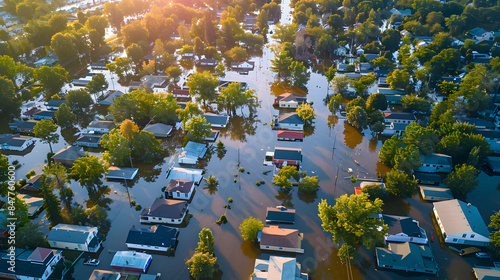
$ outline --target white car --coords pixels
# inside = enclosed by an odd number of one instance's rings
[[[100,262],[98,259],[85,259],[83,264],[85,265],[94,266],[98,266]]]
[[[485,259],[491,259],[491,254],[484,252],[478,252],[474,255],[478,258]]]

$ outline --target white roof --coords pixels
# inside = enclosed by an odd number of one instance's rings
[[[112,259],[111,266],[145,269],[148,265],[152,257],[152,256],[148,254],[131,251],[118,251]]]
[[[198,183],[201,181],[203,177],[201,169],[190,169],[186,168],[174,167],[168,173],[167,178],[169,179],[173,179],[191,181]]]
[[[472,205],[456,199],[450,200],[433,203],[435,209],[447,235],[467,233],[474,232],[488,238],[489,236],[489,232],[484,221],[476,207]]]

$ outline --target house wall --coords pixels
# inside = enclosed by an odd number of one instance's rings
[[[446,234],[444,227],[435,208],[433,208],[433,211],[439,226],[441,232],[444,238],[445,243],[460,244],[465,244],[477,246],[487,246],[490,240],[490,239],[483,236],[479,234],[472,232],[463,233],[457,234],[452,234],[450,235]]]
[[[167,192],[173,199],[188,200],[190,199],[194,188],[194,186],[189,193],[173,192],[169,191]]]
[[[286,160],[288,165],[300,165],[300,161],[296,161]],[[282,164],[286,161],[284,160],[274,160],[274,163],[277,164]]]
[[[279,107],[282,108],[297,108],[299,107],[299,103],[295,101],[280,101],[279,103]]]
[[[83,244],[72,243],[68,242],[50,241],[49,242],[50,246],[53,248],[68,249],[73,250],[89,252],[88,248],[87,243]]]
[[[95,147],[95,148],[99,147],[99,144],[97,143],[81,142],[77,142],[75,143],[77,146],[88,147]]]
[[[52,117],[47,116],[33,115],[33,119],[38,120],[44,119],[48,120],[52,120]]]
[[[394,265],[389,265],[379,264],[379,267],[388,268],[390,269],[401,270],[408,272],[412,271],[416,272],[427,273],[436,274],[437,272],[438,271],[434,269],[430,269],[418,268],[409,267]]]
[[[175,219],[163,217],[141,216],[140,221],[142,223],[153,223],[168,224],[172,224],[176,225],[181,224],[184,219],[187,212],[186,210],[181,218],[179,219]],[[147,220],[145,219],[146,217],[147,219]]]
[[[278,123],[277,125],[279,128],[291,130],[295,130],[302,131],[303,129],[303,124],[294,124],[282,123]]]
[[[299,248],[294,248],[282,247],[266,245],[260,245],[260,249],[267,250],[277,251],[284,252],[302,253],[304,253],[304,250]]]
[[[394,235],[390,235],[385,237],[386,242],[400,242],[404,243],[405,242],[409,242],[419,244],[426,244],[428,243],[428,239],[427,238],[411,237],[403,233],[399,233],[401,234]]]
[[[452,171],[452,167],[453,166],[449,165],[429,164],[429,163],[422,162],[422,166],[418,169],[421,170],[424,172],[442,172],[449,173]]]
[[[392,119],[387,119],[386,117],[385,122],[390,123],[403,123],[410,124],[414,122],[416,121],[414,120],[408,120]]]
[[[109,133],[110,130],[106,128],[101,128],[87,127],[88,132],[89,131],[92,131],[100,133]]]
[[[145,250],[158,251],[165,252],[171,247],[163,247],[144,245],[140,244],[136,244],[126,243],[128,249],[134,249]]]

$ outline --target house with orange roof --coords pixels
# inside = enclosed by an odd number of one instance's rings
[[[296,229],[281,228],[277,226],[271,226],[265,227],[259,231],[258,236],[258,240],[260,244],[260,249],[265,250],[286,252],[299,253],[304,253],[304,251],[301,247],[301,243],[303,239],[303,233],[301,233]]]

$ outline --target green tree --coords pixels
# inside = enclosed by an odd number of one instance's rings
[[[199,233],[199,237],[200,241],[198,242],[198,246],[195,250],[196,253],[208,253],[213,254],[214,248],[214,240],[213,235],[211,230],[207,228],[203,228]]]
[[[364,109],[359,106],[356,106],[353,108],[348,112],[347,113],[346,117],[349,123],[350,124],[357,129],[365,129],[368,123],[368,117]]]
[[[417,182],[413,179],[410,178],[410,175],[398,169],[393,169],[386,174],[385,183],[387,192],[399,197],[404,198],[412,197],[412,196],[416,191]]]
[[[151,111],[152,115],[156,121],[168,124],[174,125],[177,120],[177,115],[176,111],[181,108],[177,103],[177,101],[172,94],[167,94],[164,98],[160,98],[160,100],[156,103]]]
[[[338,93],[345,97],[347,97],[349,94],[349,87],[348,89],[349,83],[349,79],[347,76],[343,75],[344,76],[336,76],[332,79],[331,83],[334,93]]]
[[[196,103],[191,103],[189,100],[186,104],[186,107],[183,109],[178,109],[177,112],[178,115],[180,120],[182,121],[182,125],[185,126],[187,121],[193,117],[193,116],[197,116],[201,115],[202,112],[201,111]]]
[[[208,253],[203,253],[196,253],[185,263],[189,268],[190,274],[193,278],[197,280],[206,279],[213,279],[214,274],[219,271],[219,265],[217,262],[217,258],[212,255],[214,254]]]
[[[370,130],[373,132],[379,133],[383,132],[385,128],[385,124],[383,124],[383,123],[379,121],[374,123],[370,126]]]
[[[452,14],[454,15],[450,15],[450,17],[445,19],[446,25],[446,26],[450,31],[451,36],[456,36],[462,34],[466,25],[466,18],[464,15],[460,15]]]
[[[315,193],[319,188],[319,183],[318,176],[307,176],[303,178],[302,179],[298,184],[298,190],[306,193]]]
[[[199,141],[211,135],[211,126],[206,120],[204,117],[194,116],[196,117],[193,117],[187,122],[185,126],[185,130],[193,137],[195,141]]]
[[[395,63],[386,58],[382,56],[373,60],[370,63],[374,66],[372,67],[377,67],[382,70],[390,70],[394,69],[395,65]]]
[[[291,78],[293,82],[293,85],[297,87],[305,87],[310,78],[310,74],[307,70],[306,66],[304,66],[302,62],[293,61],[289,67],[290,72],[291,74]]]
[[[131,66],[132,61],[128,58],[116,58],[115,61],[106,65],[107,70],[117,75],[118,75],[119,79],[123,80],[128,73],[129,73],[132,68],[132,64]]]
[[[282,44],[287,42],[292,43],[296,40],[295,39],[298,27],[296,23],[289,24],[285,24],[277,23],[275,26],[275,30],[271,36],[274,40],[275,39],[278,44]]]
[[[342,97],[340,93],[333,96],[332,96],[328,104],[328,108],[331,113],[332,111],[332,114],[336,114],[339,109],[340,109],[341,101]]]
[[[95,188],[96,185],[101,185],[103,176],[107,171],[107,165],[96,156],[86,154],[86,156],[78,159],[74,163],[71,169],[68,177],[71,179],[77,180],[81,186],[85,186],[91,188]]]
[[[22,100],[16,96],[15,90],[15,86],[12,80],[5,77],[0,76],[0,109],[2,113],[2,116],[8,117],[8,118],[20,115],[19,114],[19,110]]]
[[[218,185],[219,187],[219,182],[217,178],[214,176],[212,175],[204,179],[205,183],[206,183],[208,188],[212,189],[217,187]]]
[[[182,69],[178,66],[169,66],[165,71],[166,74],[175,82],[177,78],[181,76],[182,74]]]
[[[370,200],[366,194],[348,196],[344,195],[336,199],[336,203],[332,206],[328,205],[327,200],[323,200],[318,204],[319,216],[322,221],[322,226],[324,230],[333,234],[333,241],[341,246],[337,255],[340,257],[341,262],[345,263],[349,259],[353,259],[358,254],[354,247],[362,245],[370,249],[374,249],[376,244],[383,241],[383,237],[387,232],[388,227],[380,219],[372,218],[373,215],[381,212],[383,203],[381,199]]]
[[[379,199],[383,200],[385,197],[385,193],[382,185],[380,184],[369,184],[371,185],[367,185],[362,188],[362,193],[364,193],[368,195],[371,201],[372,200]]]
[[[386,140],[381,148],[379,152],[379,160],[389,166],[394,166],[394,158],[398,149],[399,148],[404,146],[403,140],[398,137],[397,135],[393,135],[391,138]]]
[[[207,102],[215,100],[216,96],[216,89],[219,84],[218,78],[213,76],[210,72],[206,71],[202,72],[197,72],[190,76],[187,81],[187,86],[189,90],[190,95],[195,96],[197,101],[203,101],[205,106],[207,106]]]
[[[394,29],[386,29],[382,34],[382,38],[381,42],[383,47],[384,46],[385,50],[392,52],[392,53],[397,51],[401,40],[401,36],[399,31]]]
[[[290,179],[292,178],[296,181],[298,182],[300,179],[300,173],[295,166],[289,165],[285,166],[283,166],[278,172],[278,176],[282,176],[286,178],[286,179]]]
[[[495,229],[495,231],[491,232],[489,237],[490,239],[490,243],[489,241],[488,247],[496,256],[500,255],[500,212],[497,212],[497,213],[491,216],[490,219],[490,223],[487,227]]]
[[[66,61],[70,59],[70,58],[74,58],[77,54],[77,49],[75,43],[76,39],[77,38],[70,33],[57,33],[52,37],[51,42],[51,48],[61,61]]]
[[[109,85],[105,78],[105,77],[102,73],[98,73],[98,74],[93,76],[91,80],[86,86],[87,91],[91,94],[98,95],[96,94],[101,93],[107,89]]]
[[[109,134],[104,134],[100,144],[109,151],[103,153],[103,159],[110,163],[120,166],[128,165],[130,162],[129,156],[135,161],[141,163],[151,163],[153,160],[161,158],[163,150],[160,146],[160,141],[155,138],[154,134],[146,131],[134,132],[130,139],[128,139],[122,135],[121,131],[117,129],[113,129]]]
[[[220,77],[225,77],[225,72],[226,70],[224,64],[221,62],[216,66],[215,71],[216,75]]]
[[[93,103],[93,101],[89,93],[86,89],[79,89],[75,90],[69,90],[65,98],[69,106],[73,111],[80,112],[86,111]]]
[[[314,110],[310,104],[304,103],[303,103],[297,109],[296,108],[297,114],[301,119],[303,119],[306,124],[311,124],[315,118],[316,114],[315,114]]]
[[[369,96],[367,101],[366,106],[367,110],[386,110],[388,105],[385,95],[381,93],[377,93]]]
[[[430,110],[431,103],[427,100],[421,97],[418,97],[412,94],[413,95],[402,96],[401,100],[403,104],[403,110],[406,112],[418,111],[421,112],[428,113]]]
[[[43,206],[45,209],[47,214],[47,218],[48,218],[52,225],[56,225],[62,221],[61,208],[61,203],[57,197],[54,193],[48,182],[46,182],[46,177],[42,175],[41,182],[41,189],[40,193],[43,199],[44,197]]]
[[[438,85],[441,91],[441,94],[445,96],[449,96],[453,94],[458,88],[458,84],[456,84],[452,82],[443,81]]]
[[[108,26],[108,21],[104,16],[94,15],[88,18],[85,23],[85,28],[88,30],[94,30],[104,39],[105,34],[105,30]]]
[[[65,128],[71,126],[76,122],[77,118],[77,116],[73,113],[72,113],[70,108],[69,107],[69,106],[64,103],[63,102],[54,115],[56,120],[58,124],[61,128]]]
[[[40,229],[40,224],[38,223],[28,222],[21,227],[16,230],[16,247],[21,248],[27,247],[31,249],[34,249],[38,247],[45,247],[46,245],[44,233]]]
[[[156,95],[147,93],[145,90],[135,90],[131,92],[118,97],[113,100],[114,104],[109,107],[109,111],[113,117],[116,122],[120,122],[126,119],[134,118],[135,120],[140,119],[146,119],[152,117],[152,112],[158,99]]]
[[[34,70],[34,79],[42,84],[45,91],[45,100],[49,100],[52,95],[58,94],[65,83],[68,82],[68,72],[63,68],[59,66],[50,67],[48,66],[42,66],[39,68]]]
[[[397,149],[394,159],[394,168],[401,170],[408,174],[412,174],[413,170],[418,169],[421,165],[421,161],[420,154],[418,149],[415,145],[411,144],[403,148],[401,147]]]
[[[419,148],[420,152],[426,155],[432,154],[434,150],[436,145],[439,141],[439,137],[436,133],[436,131],[428,127],[423,127],[416,122],[414,122],[407,126],[405,130],[405,136],[403,141],[407,144],[412,144]]]
[[[142,25],[141,21],[137,20],[127,25],[123,28],[121,33],[123,38],[122,41],[123,46],[126,48],[132,44],[137,43],[141,41],[147,42],[148,40],[148,30]]]
[[[278,54],[278,50],[274,50],[275,54],[275,58],[271,60],[271,65],[270,70],[274,72],[278,73],[278,77],[279,79],[283,78],[286,81],[290,79],[291,75],[291,66],[293,62],[293,58],[290,56],[289,52],[285,50],[281,51]]]
[[[290,189],[293,185],[293,183],[285,176],[274,176],[273,179],[273,184],[280,187],[284,190],[286,191]]]
[[[263,230],[264,226],[261,220],[257,218],[253,218],[251,215],[249,218],[243,220],[239,227],[239,228],[241,232],[241,236],[244,241],[250,241],[254,242],[257,241],[257,237],[259,230]]]
[[[368,92],[368,87],[374,83],[375,81],[375,77],[373,73],[368,74],[361,77],[350,81],[352,87],[356,90],[356,94],[359,96],[363,96],[363,97],[367,96]]]
[[[144,52],[141,46],[136,43],[133,43],[127,47],[126,50],[127,57],[135,64],[135,68],[137,72],[138,70],[139,64],[144,56]]]
[[[40,138],[44,143],[48,143],[50,148],[51,153],[53,153],[52,147],[51,143],[57,143],[59,138],[59,135],[55,133],[57,130],[57,125],[51,120],[39,120],[34,127],[34,131],[35,137]]]
[[[454,196],[461,199],[465,199],[468,193],[475,189],[479,184],[479,182],[476,178],[479,172],[475,167],[467,164],[461,164],[463,165],[456,166],[454,171],[447,176],[444,181],[445,185],[450,188]]]
[[[84,212],[88,219],[88,223],[93,226],[97,227],[97,226],[101,227],[104,222],[105,222],[108,215],[105,209],[98,205],[96,205],[91,208],[85,209],[85,212]]]
[[[387,79],[386,79],[389,84],[391,89],[406,89],[410,82],[410,74],[406,71],[402,69],[397,69],[392,72],[388,74]]]
[[[260,32],[260,33],[265,35],[267,34],[269,25],[268,24],[268,11],[263,9],[258,15],[256,21],[257,19],[256,25]]]

